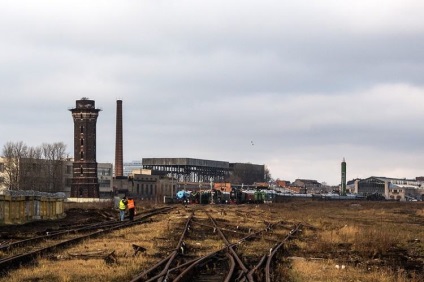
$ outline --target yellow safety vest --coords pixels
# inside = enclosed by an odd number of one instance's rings
[[[126,208],[126,207],[125,203],[123,199],[121,199],[119,203],[119,209],[121,210],[125,210]]]

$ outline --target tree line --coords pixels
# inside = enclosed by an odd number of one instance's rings
[[[19,142],[8,142],[3,146],[2,155],[4,160],[3,169],[3,177],[0,177],[0,184],[6,187],[10,190],[31,190],[47,192],[57,192],[63,185],[63,179],[64,161],[67,157],[66,150],[66,145],[62,142],[50,143],[43,143],[42,145],[34,147],[28,146],[20,140]]]
[[[233,184],[252,184],[256,182],[268,182],[272,180],[272,177],[269,168],[265,165],[263,170],[259,169],[257,165],[253,165],[250,163],[239,163],[232,167],[232,173],[228,175],[224,180]]]

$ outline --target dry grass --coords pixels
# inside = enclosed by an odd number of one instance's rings
[[[169,214],[156,216],[153,222],[114,232],[102,238],[91,239],[58,254],[53,258],[44,258],[39,260],[36,266],[19,269],[0,279],[3,281],[128,281],[135,275],[148,268],[174,250],[185,222],[191,211],[195,212],[196,219],[204,224],[212,225],[203,210],[207,210],[216,220],[221,227],[246,232],[247,230],[258,231],[266,228],[266,222],[285,221],[284,226],[276,227],[272,233],[254,241],[244,243],[237,246],[238,252],[253,261],[267,252],[276,242],[265,238],[282,239],[287,233],[288,227],[300,222],[305,223],[301,234],[285,247],[285,258],[280,253],[280,263],[275,265],[274,272],[281,280],[292,281],[385,281],[390,282],[423,281],[423,274],[407,271],[396,260],[396,250],[403,250],[409,257],[424,258],[424,209],[421,203],[326,202],[300,201],[270,205],[256,205],[227,206],[224,211],[222,206],[191,206],[187,209],[182,208]],[[212,234],[212,228],[193,225],[192,229],[199,228],[206,234],[202,239],[190,234],[185,243],[198,257],[221,248],[225,245],[218,234]],[[117,260],[109,265],[103,258],[82,259],[69,255],[100,252],[109,253],[114,252]],[[133,243],[147,248],[145,253],[134,256]],[[243,235],[226,232],[229,242],[237,242]]]
[[[368,271],[360,269],[331,260],[315,260],[293,259],[291,263],[292,267],[288,274],[290,278],[289,281],[301,282],[340,281],[358,281],[381,282],[419,282],[414,278],[408,278],[406,273],[400,272],[395,273],[389,270],[383,270],[385,269]],[[280,271],[287,271],[283,269]]]
[[[419,209],[416,211],[416,215],[424,218],[424,207],[423,209]]]
[[[317,252],[328,251],[335,251],[340,248],[341,245],[350,247],[352,251],[355,251],[363,253],[367,253],[370,255],[377,253],[382,253],[403,240],[405,235],[404,230],[402,230],[392,224],[382,226],[377,225],[373,226],[345,225],[336,229],[324,230],[318,234],[318,240],[314,241],[314,247]]]
[[[37,265],[33,267],[22,268],[4,277],[0,281],[93,281],[128,281],[142,269],[146,268],[157,262],[160,258],[157,257],[158,249],[172,250],[176,245],[171,236],[176,225],[181,225],[185,220],[184,216],[177,215],[159,215],[152,223],[139,225],[128,228],[124,230],[118,230],[111,233],[106,237],[91,239],[87,240],[56,255],[54,257],[39,259]],[[94,257],[83,259],[76,257],[76,255],[99,253],[110,253],[114,252],[115,261],[109,265],[102,256],[98,258]],[[134,244],[145,247],[148,250],[144,253],[134,256],[134,250],[131,245]],[[172,217],[172,230],[168,232],[168,219]]]
[[[424,238],[423,217],[423,205],[406,203],[372,203],[368,202],[348,203],[331,202],[319,207],[319,203],[312,203],[308,206],[303,206],[301,213],[299,207],[295,208],[298,214],[304,214],[304,221],[318,229],[304,229],[303,237],[293,242],[295,248],[294,254],[303,257],[286,263],[280,270],[283,276],[290,281],[422,281],[424,277],[422,271],[412,270],[406,271],[397,259],[405,254],[418,258],[417,263],[423,265],[424,259],[419,259],[424,253],[424,242],[419,238]],[[291,271],[284,270],[287,265],[291,265]],[[341,271],[341,265],[345,265],[345,269]],[[339,264],[339,270],[335,266]],[[293,214],[292,218],[297,216]]]

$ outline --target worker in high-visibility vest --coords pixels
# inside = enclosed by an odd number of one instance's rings
[[[124,221],[126,208],[127,208],[127,202],[128,204],[126,197],[124,196],[119,202],[119,206],[118,206],[120,213],[120,220],[123,221]]]
[[[131,197],[129,197],[127,204],[127,206],[129,214],[129,219],[132,220],[134,219],[135,211],[135,203],[133,198]]]

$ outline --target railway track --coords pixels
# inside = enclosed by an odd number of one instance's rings
[[[59,250],[78,243],[86,239],[104,235],[109,232],[123,228],[126,228],[137,224],[141,224],[153,216],[161,213],[165,213],[171,211],[173,207],[165,207],[148,211],[139,215],[132,221],[126,221],[122,222],[114,220],[98,223],[85,225],[74,228],[59,230],[31,238],[8,243],[0,246],[0,251],[5,255],[0,258],[0,275],[4,275],[9,271],[31,263],[38,258],[55,252]]]
[[[231,224],[225,221],[220,217],[216,218],[207,211],[202,215],[195,209],[192,214],[188,217],[181,231],[178,242],[170,254],[146,270],[133,277],[131,282],[140,281],[158,282],[169,281],[179,282],[184,281],[202,281],[206,282],[221,281],[244,281],[248,282],[259,281],[278,281],[273,278],[272,266],[277,260],[276,253],[283,249],[285,243],[298,233],[303,226],[299,224],[289,227],[281,221],[273,222],[263,221],[263,229],[254,231],[249,225],[243,226]],[[258,242],[272,247],[266,247],[261,250],[255,250],[255,258],[246,259],[252,256],[247,248],[255,249]],[[215,241],[217,246],[214,250],[206,249],[203,242]],[[263,253],[258,256],[258,251]]]

